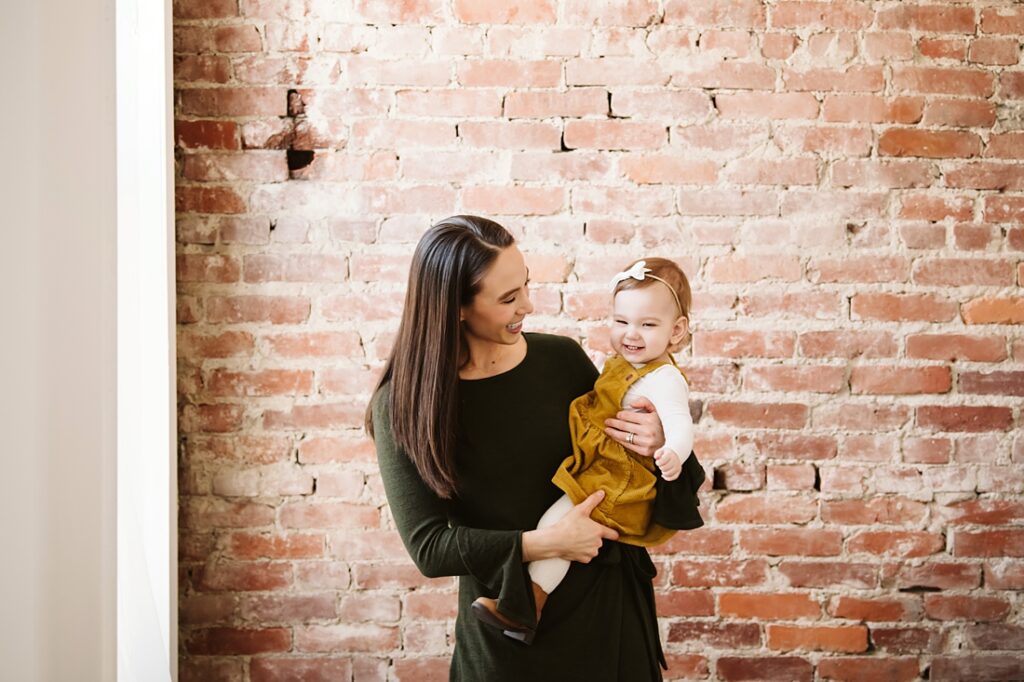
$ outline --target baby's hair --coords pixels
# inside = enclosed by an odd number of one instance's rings
[[[628,270],[640,260],[645,261],[645,267],[650,271],[649,276],[642,280],[638,280],[631,277],[619,282],[614,289],[613,296],[622,290],[646,288],[652,286],[669,286],[677,298],[682,317],[689,319],[692,299],[691,288],[687,277],[680,267],[672,260],[656,257],[649,257],[634,261],[625,269]],[[653,277],[660,278],[661,282]]]

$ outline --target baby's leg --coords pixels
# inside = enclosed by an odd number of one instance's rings
[[[572,562],[559,558],[551,558],[530,562],[528,569],[532,580],[548,595],[555,589],[565,576]],[[537,524],[538,529],[553,525],[563,518],[574,506],[567,496],[563,495],[546,511]]]

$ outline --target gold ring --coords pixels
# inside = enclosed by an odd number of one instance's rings
[[[634,439],[635,435],[633,432],[629,432],[628,436],[627,437],[627,443],[631,445],[634,443]]]

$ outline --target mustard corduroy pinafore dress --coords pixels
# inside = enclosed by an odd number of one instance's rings
[[[604,420],[615,416],[622,408],[622,401],[628,389],[638,380],[667,362],[652,362],[638,369],[620,356],[613,356],[607,360],[602,372],[591,391],[575,399],[571,404],[569,419],[574,453],[562,462],[552,480],[576,505],[598,490],[605,490],[606,496],[591,515],[594,520],[620,532],[619,542],[641,546],[653,546],[667,541],[676,531],[651,522],[651,516],[658,476],[653,458],[635,455],[604,433]],[[677,453],[681,458],[690,453]]]

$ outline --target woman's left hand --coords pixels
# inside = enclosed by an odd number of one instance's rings
[[[605,433],[614,440],[638,455],[650,457],[665,444],[665,439],[661,421],[652,403],[645,398],[639,398],[632,402],[632,406],[646,411],[638,412],[627,410],[620,410],[615,417],[605,420]]]

